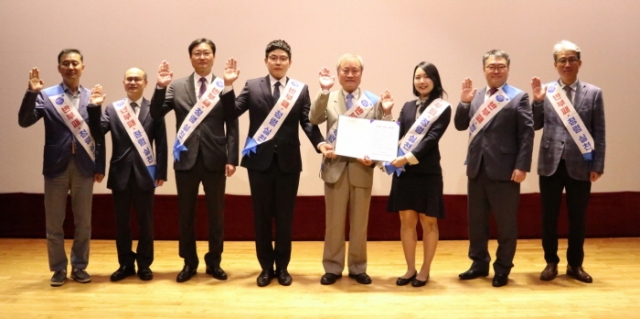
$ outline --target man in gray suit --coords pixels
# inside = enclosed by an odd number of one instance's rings
[[[151,101],[150,114],[154,120],[159,120],[169,112],[175,110],[177,138],[174,147],[174,166],[178,196],[180,226],[179,237],[179,254],[184,260],[184,266],[176,278],[176,282],[184,282],[189,280],[196,274],[199,263],[196,246],[196,205],[200,182],[203,185],[207,207],[209,236],[208,237],[208,252],[204,257],[206,265],[206,273],[219,280],[227,280],[227,274],[220,266],[223,249],[224,215],[224,201],[226,178],[234,174],[238,161],[238,121],[227,116],[224,111],[223,103],[234,103],[234,97],[230,94],[222,94],[217,101],[217,88],[225,85],[212,72],[216,49],[215,44],[208,38],[200,38],[193,41],[188,48],[191,63],[194,69],[193,73],[172,83],[173,75],[167,62],[163,61],[159,68],[157,86]]]
[[[566,190],[566,198],[569,222],[569,229],[566,274],[586,283],[591,283],[593,279],[582,267],[584,256],[583,245],[584,241],[586,212],[592,183],[598,180],[603,173],[605,152],[605,124],[603,98],[599,87],[579,81],[577,75],[582,63],[580,47],[568,41],[561,41],[553,48],[554,65],[560,77],[558,81],[542,86],[539,78],[534,77],[531,84],[534,98],[532,105],[535,131],[544,127],[539,153],[538,170],[542,209],[542,242],[547,265],[540,275],[541,280],[549,281],[557,277],[558,251],[557,221],[560,211],[563,189]]]
[[[367,260],[366,247],[367,228],[373,179],[373,163],[369,158],[359,159],[338,156],[332,152],[327,152],[323,161],[321,176],[325,183],[326,224],[323,264],[326,273],[321,277],[321,284],[328,285],[335,283],[342,275],[345,259],[345,224],[348,210],[350,228],[348,261],[349,277],[361,284],[371,284],[371,279],[366,273]],[[333,144],[332,130],[340,115],[351,113],[351,117],[359,113],[361,118],[392,120],[393,101],[389,92],[385,92],[381,100],[376,96],[359,88],[363,69],[362,57],[351,54],[345,54],[338,60],[337,67],[341,89],[330,93],[329,89],[334,85],[334,79],[327,68],[320,69],[320,84],[322,91],[318,93],[311,106],[309,117],[310,123],[317,125],[327,121],[327,139]],[[362,108],[361,100],[366,98],[373,104],[369,107]]]
[[[493,212],[498,229],[498,247],[494,264],[495,275],[492,283],[494,287],[499,287],[507,284],[517,244],[517,215],[520,193],[520,184],[530,169],[534,134],[532,116],[527,93],[506,84],[510,66],[510,60],[506,51],[492,50],[483,55],[483,69],[487,84],[486,88],[479,90],[472,88],[472,81],[468,78],[463,81],[461,97],[454,119],[456,130],[470,130],[470,139],[466,161],[468,181],[468,228],[470,244],[468,256],[473,262],[470,269],[460,274],[459,279],[466,280],[488,275],[490,256],[488,250],[490,213]]]

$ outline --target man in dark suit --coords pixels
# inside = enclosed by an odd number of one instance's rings
[[[555,67],[560,77],[559,80],[548,84],[543,88],[539,78],[533,77],[532,84],[534,100],[532,104],[535,131],[544,127],[540,148],[538,168],[540,191],[542,206],[542,242],[547,265],[540,275],[541,279],[547,281],[554,279],[557,275],[557,265],[560,259],[557,254],[558,246],[557,224],[562,198],[563,189],[565,189],[569,222],[569,229],[567,259],[567,274],[582,282],[591,283],[593,279],[582,267],[584,256],[583,246],[584,242],[586,212],[592,183],[598,180],[604,171],[605,143],[605,128],[604,107],[601,89],[593,85],[579,81],[577,75],[582,63],[580,47],[568,41],[562,41],[555,45],[553,53]],[[561,115],[557,112],[559,104],[556,99],[564,90],[569,106],[560,109]]]
[[[111,276],[111,281],[119,281],[136,273],[134,263],[138,263],[138,277],[143,280],[150,280],[154,277],[150,267],[154,259],[153,230],[153,204],[155,185],[162,186],[167,177],[167,150],[166,131],[164,119],[153,120],[149,113],[149,101],[142,96],[147,83],[147,75],[142,69],[132,68],[126,71],[123,82],[128,97],[107,106],[101,120],[103,132],[111,131],[113,149],[108,178],[107,187],[112,190],[116,224],[116,245],[120,267]],[[132,252],[132,240],[130,224],[130,213],[131,203],[135,207],[140,231],[136,252]]]
[[[496,260],[493,265],[495,273],[492,283],[495,288],[508,284],[508,277],[513,265],[517,241],[517,215],[520,193],[520,184],[530,169],[534,134],[532,116],[527,93],[506,84],[510,65],[508,53],[492,49],[483,56],[483,66],[487,87],[481,90],[475,90],[469,77],[462,84],[461,101],[457,108],[454,119],[456,130],[470,130],[470,139],[466,161],[468,181],[468,228],[470,244],[468,256],[473,262],[470,269],[460,274],[459,278],[463,280],[472,279],[482,276],[488,276],[490,257],[488,250],[490,213],[493,212],[498,230],[498,248],[496,254]]]
[[[45,142],[43,166],[47,246],[50,271],[54,272],[50,284],[55,287],[62,285],[66,282],[68,261],[64,246],[64,235],[63,224],[66,212],[67,196],[70,192],[72,209],[74,216],[75,233],[71,253],[72,277],[76,282],[86,283],[92,280],[86,270],[88,263],[91,232],[91,215],[93,183],[102,181],[104,176],[105,160],[104,143],[96,143],[95,139],[102,140],[100,125],[100,105],[104,99],[101,86],[97,85],[90,91],[79,84],[85,66],[82,55],[78,49],[64,49],[58,55],[58,70],[62,77],[62,83],[45,89],[44,84],[40,77],[38,68],[34,68],[30,71],[29,88],[24,97],[19,112],[19,126],[24,127],[31,126],[43,117],[45,122]]]
[[[209,223],[208,252],[205,256],[206,273],[220,280],[227,280],[227,275],[220,266],[223,249],[223,225],[224,200],[226,177],[232,176],[238,163],[238,121],[226,116],[222,105],[227,98],[229,103],[233,103],[233,95],[221,95],[221,101],[215,103],[219,94],[213,94],[218,85],[224,85],[211,72],[215,57],[216,46],[210,39],[200,38],[192,42],[188,49],[194,71],[191,75],[171,83],[173,76],[168,64],[164,60],[159,69],[157,87],[151,102],[151,115],[153,119],[161,119],[166,113],[175,110],[177,137],[174,147],[174,166],[178,195],[180,221],[179,244],[179,254],[184,260],[184,267],[177,277],[178,282],[185,282],[195,275],[199,262],[196,249],[195,223],[196,219],[196,204],[200,182],[204,187]]]
[[[319,128],[309,122],[310,99],[307,86],[285,76],[292,62],[290,46],[283,40],[274,40],[267,45],[264,62],[268,69],[269,75],[247,81],[241,93],[236,99],[235,105],[225,105],[225,112],[236,118],[248,110],[250,118],[250,124],[247,143],[241,165],[247,168],[250,183],[256,233],[256,252],[262,271],[257,278],[257,286],[268,286],[273,278],[277,277],[280,284],[286,286],[291,285],[292,279],[287,269],[291,255],[291,230],[295,204],[302,166],[298,128],[300,126],[311,142],[320,151],[327,152],[333,148],[325,143]],[[232,59],[227,62],[225,72],[235,73],[235,79],[240,72],[236,67],[236,61]],[[272,220],[276,222],[275,248],[272,244]],[[249,150],[253,142],[257,144],[253,150]],[[235,96],[233,90],[228,95]],[[261,138],[266,129],[267,133]]]

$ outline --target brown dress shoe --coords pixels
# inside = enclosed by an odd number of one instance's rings
[[[573,277],[578,280],[587,283],[592,283],[593,279],[592,278],[589,274],[585,272],[582,266],[573,267],[569,265],[568,264],[566,274],[569,276]]]
[[[550,281],[554,279],[557,276],[558,272],[557,268],[557,264],[553,263],[549,263],[540,274],[540,279],[544,281]]]

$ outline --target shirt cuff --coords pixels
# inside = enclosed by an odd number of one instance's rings
[[[407,160],[410,165],[415,165],[419,163],[418,159],[414,156],[412,152],[409,152],[404,155],[404,156]]]
[[[224,86],[224,88],[222,92],[223,95],[233,90],[233,86],[231,85],[227,86]]]
[[[323,142],[325,141],[318,143],[316,147],[317,150],[320,151],[320,146],[324,144],[327,144],[327,142]]]

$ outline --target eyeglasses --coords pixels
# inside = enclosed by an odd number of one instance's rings
[[[361,70],[356,68],[351,69],[345,68],[340,70],[341,73],[346,75],[351,74],[355,76],[358,76],[356,75],[360,74]]]
[[[279,56],[275,55],[271,55],[267,58],[272,62],[274,62],[274,63],[278,61],[283,62],[283,63],[288,61],[289,59],[289,57],[285,55]]]
[[[124,80],[127,82],[142,82],[143,80],[143,78],[141,77],[128,77]]]
[[[505,71],[508,67],[507,65],[503,64],[491,64],[486,66],[486,69],[490,70],[492,72],[498,71],[501,72]]]
[[[567,63],[567,62],[572,65],[578,63],[579,59],[575,57],[571,57],[569,58],[561,58],[556,61],[557,64],[563,65]]]
[[[192,56],[197,57],[202,57],[200,56],[207,58],[211,56],[212,56],[212,52],[208,51],[197,51],[192,53]]]

